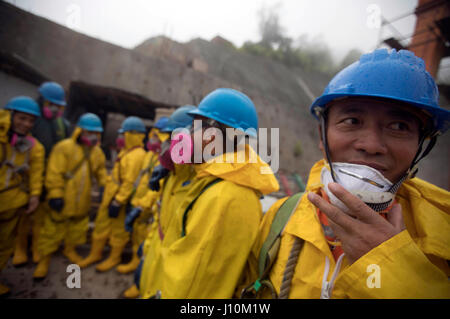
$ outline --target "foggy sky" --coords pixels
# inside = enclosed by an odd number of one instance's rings
[[[255,41],[259,40],[257,11],[263,7],[275,7],[280,17],[280,22],[285,31],[286,36],[296,39],[305,33],[310,41],[317,39],[327,44],[337,62],[351,49],[356,48],[364,52],[374,50],[380,38],[380,30],[373,26],[378,16],[378,7],[382,16],[389,20],[407,13],[412,13],[417,5],[417,0],[290,0],[181,0],[133,0],[129,1],[109,0],[8,0],[8,2],[28,11],[73,29],[77,31],[126,48],[133,48],[148,38],[160,35],[165,35],[179,42],[186,42],[197,37],[209,40],[218,34],[240,47],[246,40]],[[400,20],[392,25],[404,36],[412,34],[415,22],[414,14]],[[385,26],[381,35],[382,39],[397,34]]]

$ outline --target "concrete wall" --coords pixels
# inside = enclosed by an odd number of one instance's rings
[[[37,86],[22,79],[13,76],[4,72],[0,71],[0,107],[2,107],[12,98],[19,95],[23,95],[31,97],[33,99],[37,97]]]
[[[292,145],[297,135],[303,136],[305,147],[314,141],[306,141],[306,136],[315,132],[304,131],[301,118],[278,101],[262,92],[247,89],[214,76],[197,71],[182,64],[149,56],[86,36],[59,25],[16,8],[4,2],[0,2],[0,40],[3,50],[19,55],[52,79],[63,84],[67,89],[71,81],[82,81],[90,84],[116,88],[143,95],[154,101],[175,105],[196,104],[208,93],[219,87],[229,87],[243,91],[254,100],[260,119],[260,127],[280,127],[281,166],[300,173],[304,177],[313,163],[318,159],[318,152],[309,152],[299,160],[292,156]]]
[[[20,10],[4,2],[0,2],[0,40],[3,50],[14,53],[22,57],[54,80],[61,83],[67,88],[71,80],[77,80],[99,85],[118,88],[131,92],[143,95],[153,100],[169,104],[181,105],[192,101],[194,95],[202,96],[216,87],[228,85],[228,83],[180,65],[145,56],[133,51],[77,33],[67,28]]]

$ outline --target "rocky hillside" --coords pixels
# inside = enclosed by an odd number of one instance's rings
[[[146,55],[163,59],[170,59],[177,63],[183,64],[205,73],[225,80],[243,91],[251,97],[256,96],[262,97],[262,103],[255,102],[260,119],[260,127],[271,128],[280,128],[280,167],[288,173],[298,172],[305,179],[312,164],[321,157],[317,145],[317,124],[309,112],[309,107],[313,99],[321,93],[329,80],[328,76],[317,74],[309,74],[298,69],[290,69],[279,63],[266,58],[249,55],[238,50],[229,42],[221,38],[217,37],[210,41],[195,39],[187,43],[179,43],[164,37],[155,37],[147,40],[138,46],[134,50]]]

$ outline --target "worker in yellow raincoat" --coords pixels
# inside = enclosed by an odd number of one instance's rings
[[[54,145],[60,141],[70,136],[69,133],[70,124],[63,116],[64,111],[66,104],[64,88],[59,84],[55,82],[43,82],[38,89],[39,96],[37,100],[42,116],[37,119],[32,129],[31,134],[45,147],[45,158],[46,162]],[[38,237],[46,215],[49,209],[46,200],[45,187],[41,194],[41,202],[35,212],[30,216],[21,215],[18,228],[18,235],[12,262],[15,267],[19,267],[25,265],[28,261],[28,238],[31,231],[32,236],[31,242],[32,260],[36,264],[40,258],[37,248]]]
[[[438,106],[438,91],[434,80],[425,69],[424,62],[409,51],[380,49],[361,56],[360,60],[344,69],[333,78],[323,93],[311,106],[311,111],[320,121],[320,146],[325,158],[314,165],[309,176],[305,195],[282,199],[273,205],[264,217],[260,233],[248,261],[247,278],[236,292],[244,297],[253,296],[287,298],[450,298],[449,269],[450,251],[450,193],[415,177],[418,162],[432,149],[438,135],[446,131],[450,122],[450,112]]]
[[[243,93],[230,89],[217,89],[206,96],[195,110],[189,112],[195,119],[192,133],[194,137],[194,160],[197,152],[200,157],[196,164],[190,165],[195,171],[195,177],[182,183],[181,188],[186,190],[184,196],[178,198],[177,204],[170,213],[164,233],[160,238],[159,247],[150,245],[146,253],[140,284],[140,293],[143,298],[155,297],[166,298],[230,298],[239,279],[249,253],[257,234],[262,213],[260,199],[262,195],[278,190],[279,186],[268,164],[262,161],[249,145],[236,149],[238,139],[230,138],[235,149],[229,152],[221,151],[225,149],[225,133],[227,128],[235,132],[235,128],[255,138],[258,125],[257,113],[252,101]],[[189,134],[181,138],[176,137],[172,141],[172,156],[178,153],[178,145],[184,145],[181,154],[185,164],[188,158],[184,157],[189,151]],[[205,130],[215,131],[214,137],[203,139]],[[209,148],[212,156],[209,160],[201,155]],[[200,128],[196,130],[196,122],[201,123]],[[214,151],[210,148],[214,140]],[[161,215],[160,223],[164,221]]]
[[[82,259],[76,251],[76,246],[86,243],[89,220],[89,212],[91,205],[91,189],[93,177],[101,187],[106,181],[105,156],[99,145],[101,140],[102,124],[100,118],[92,113],[86,113],[81,116],[71,137],[60,142],[55,145],[49,157],[45,181],[49,210],[44,218],[44,223],[38,238],[38,251],[41,257],[33,275],[35,279],[45,278],[48,272],[51,256],[59,247],[64,240],[64,247],[63,254],[73,263],[79,263]]]
[[[40,114],[39,105],[29,97],[20,96],[10,100],[4,109],[0,110],[0,271],[4,268],[13,252],[16,238],[19,219],[20,215],[28,215],[34,212],[39,204],[39,198],[42,190],[45,152],[44,147],[36,139],[29,135],[36,119]],[[10,291],[9,287],[0,284],[0,295],[5,295]]]
[[[161,161],[161,165],[156,166],[153,172],[150,180],[145,187],[150,188],[148,194],[158,193],[158,197],[156,203],[156,213],[153,214],[153,221],[150,229],[143,241],[139,242],[140,246],[140,266],[135,273],[135,283],[123,293],[125,298],[137,298],[139,294],[138,286],[144,257],[147,251],[150,246],[157,250],[160,242],[163,235],[173,207],[177,206],[180,198],[185,194],[186,188],[181,187],[183,182],[191,179],[195,173],[192,167],[188,165],[179,165],[172,162],[170,156],[170,140],[163,135],[161,137],[164,141],[161,146],[161,153],[157,162]],[[174,130],[184,128],[190,128],[192,123],[192,116],[186,114],[196,108],[190,105],[186,105],[179,108],[173,112],[168,120],[161,129],[160,134],[171,134]],[[143,202],[148,201],[144,198]]]
[[[131,200],[132,209],[128,211],[125,221],[125,229],[132,233],[132,243],[133,253],[131,261],[127,264],[122,264],[117,267],[117,272],[125,274],[134,271],[139,264],[139,258],[137,254],[138,247],[144,240],[148,232],[148,222],[150,218],[153,222],[153,207],[160,194],[159,190],[156,192],[149,189],[148,183],[154,168],[159,165],[158,155],[161,149],[161,142],[165,142],[169,138],[168,134],[159,132],[164,122],[169,118],[166,117],[157,122],[148,134],[147,153],[143,161],[141,170],[135,183],[136,191]]]
[[[103,196],[95,221],[94,230],[92,234],[92,241],[91,250],[88,256],[79,263],[79,267],[83,268],[95,262],[99,261],[102,257],[102,252],[108,240],[111,247],[111,251],[109,257],[95,267],[97,270],[103,272],[111,269],[120,263],[123,250],[130,238],[130,233],[125,230],[124,222],[126,214],[126,209],[135,191],[134,184],[140,172],[146,153],[143,147],[143,140],[145,136],[146,129],[142,120],[134,116],[130,116],[124,120],[120,129],[117,143],[121,150],[118,155],[111,174],[108,177]]]
[[[139,265],[140,261],[138,254],[138,248],[145,239],[151,229],[155,227],[155,222],[156,202],[160,195],[160,191],[152,191],[148,186],[149,180],[154,168],[159,165],[158,155],[161,149],[161,143],[166,141],[170,136],[165,133],[161,133],[160,130],[169,118],[165,117],[159,120],[151,130],[148,135],[147,149],[148,151],[143,161],[143,166],[135,183],[136,187],[136,191],[131,201],[132,209],[128,211],[125,220],[125,229],[130,232],[132,237],[132,258],[128,264],[122,264],[116,267],[118,272],[124,274],[134,272]],[[136,298],[139,292],[134,284],[131,288],[124,292],[124,296],[128,298]]]

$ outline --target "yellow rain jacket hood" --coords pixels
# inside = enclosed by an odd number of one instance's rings
[[[450,270],[446,260],[450,260],[450,193],[417,178],[413,178],[404,182],[396,194],[396,200],[401,204],[403,216],[407,229],[374,248],[350,266],[344,256],[339,270],[327,243],[314,205],[304,195],[286,226],[281,238],[281,243],[276,260],[270,271],[269,277],[278,294],[289,254],[295,237],[303,238],[304,244],[294,271],[289,298],[450,298],[450,286],[447,278],[450,274]],[[287,198],[284,198],[275,203],[265,215],[261,227],[260,233],[250,256],[246,270],[247,278],[245,285],[257,279],[259,251],[268,233],[275,213]],[[321,186],[320,173],[325,161],[321,160],[314,165],[310,173],[306,191],[319,193]],[[379,270],[380,286],[375,288],[372,284],[377,270]],[[263,297],[270,298],[268,289],[264,292]]]
[[[226,161],[227,154],[220,155],[222,161],[221,163],[217,163],[214,158],[206,163],[197,165],[194,166],[197,172],[197,177],[200,178],[207,176],[214,176],[260,192],[260,193],[265,195],[279,190],[279,185],[269,165],[263,161],[249,145],[245,145],[245,150],[233,154],[234,162],[228,164]],[[245,155],[245,160],[242,164],[237,162],[241,155],[243,160]],[[255,164],[249,161],[254,158]]]
[[[39,196],[42,190],[45,152],[43,146],[37,139],[33,138],[34,146],[26,152],[19,152],[9,144],[8,132],[10,127],[10,112],[7,110],[0,110],[0,213],[9,210],[21,207],[27,204],[30,196]],[[23,170],[23,174],[18,172]]]
[[[161,142],[162,143],[166,141],[170,136],[170,134],[168,133],[164,133],[160,131],[160,130],[156,128],[152,128],[149,133],[148,136],[149,140],[152,136],[156,136]]]
[[[55,213],[55,218],[65,218],[86,216],[90,208],[91,200],[91,194],[92,178],[95,178],[100,186],[104,186],[106,181],[105,155],[98,145],[90,149],[78,143],[77,140],[83,130],[79,127],[76,127],[71,137],[56,144],[49,155],[45,184],[48,191],[47,198],[63,198],[65,203],[63,211],[59,213]]]
[[[238,282],[257,233],[262,213],[260,194],[278,190],[278,184],[273,174],[261,174],[259,168],[269,166],[259,159],[256,163],[219,163],[209,162],[193,166],[198,174],[192,179],[183,181],[179,188],[185,190],[185,195],[177,200],[166,227],[163,241],[156,237],[160,241],[159,245],[149,246],[144,265],[140,285],[141,297],[147,298],[161,291],[162,298],[231,298]],[[209,188],[205,187],[215,180],[219,180]],[[246,152],[253,152],[252,148],[246,147]]]

